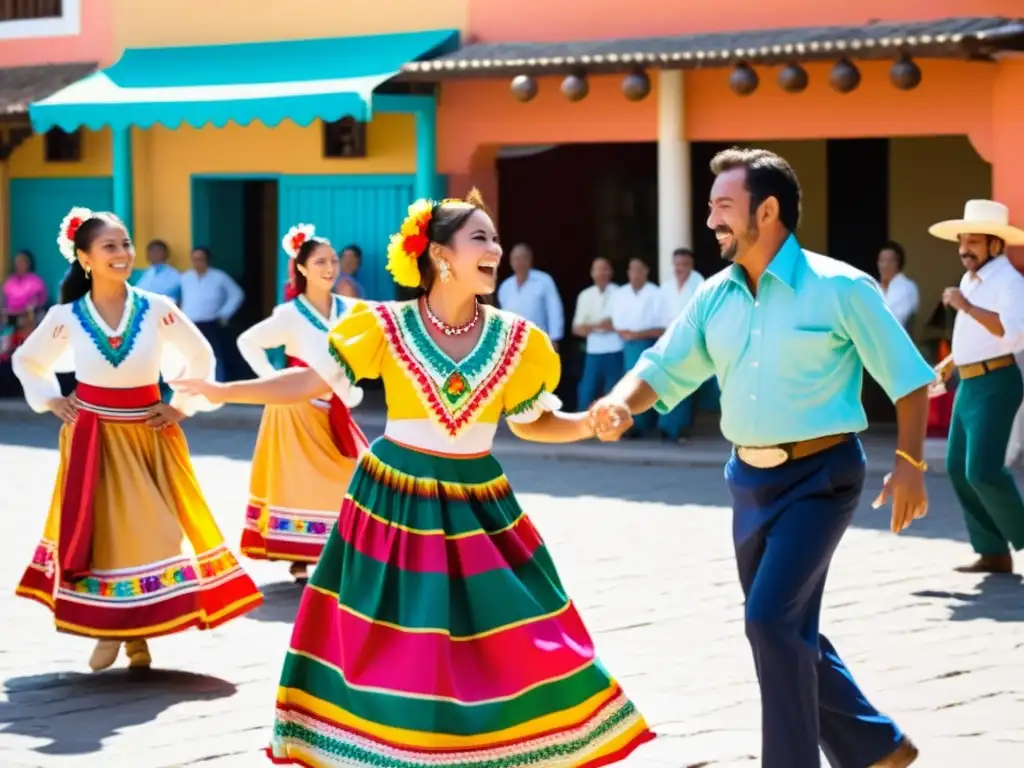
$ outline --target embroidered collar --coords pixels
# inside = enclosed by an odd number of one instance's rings
[[[460,361],[453,361],[430,337],[417,304],[413,302],[381,303],[374,308],[391,352],[409,375],[429,416],[450,440],[454,440],[475,423],[480,414],[501,391],[503,386],[518,363],[526,343],[528,327],[522,319],[512,317],[483,306],[483,330],[473,350]]]
[[[325,333],[329,332],[329,324],[333,325],[344,311],[344,301],[341,296],[335,295],[333,296],[331,317],[325,318],[305,296],[300,294],[294,300],[297,311],[318,330]]]
[[[111,329],[100,316],[88,294],[73,303],[72,308],[73,313],[96,347],[112,367],[117,368],[129,357],[136,341],[144,319],[150,307],[150,302],[144,295],[129,287],[124,309],[117,329]]]

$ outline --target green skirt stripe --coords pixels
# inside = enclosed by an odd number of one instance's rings
[[[596,662],[568,677],[541,685],[513,699],[470,705],[441,700],[407,697],[397,694],[359,690],[349,687],[338,671],[307,656],[288,652],[281,679],[281,688],[295,688],[374,723],[404,729],[468,736],[511,728],[542,716],[577,706],[609,688],[610,678],[607,672]]]
[[[546,548],[541,546],[529,561],[514,568],[493,570],[462,579],[452,579],[447,574],[409,572],[366,556],[356,550],[339,535],[336,525],[330,536],[310,581],[311,585],[337,595],[340,603],[358,613],[379,621],[408,628],[449,630],[453,637],[468,637],[553,613],[565,607],[568,599]]]
[[[444,768],[518,768],[522,766],[548,765],[553,763],[564,764],[566,759],[586,750],[597,741],[620,729],[624,730],[640,717],[634,705],[629,701],[593,730],[578,738],[508,755],[474,760],[469,756],[464,761],[443,763]],[[405,760],[367,749],[351,740],[326,735],[295,722],[277,720],[274,726],[274,737],[276,742],[304,745],[329,755],[340,764],[372,765],[381,768],[421,768],[440,765],[428,756],[416,761]]]
[[[411,477],[424,478],[450,484],[477,486],[493,482],[504,477],[503,471],[497,460],[491,455],[466,458],[455,458],[414,451],[382,437],[376,440],[371,446],[370,451],[377,460],[391,468]]]

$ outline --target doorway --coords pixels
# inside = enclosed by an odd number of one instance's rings
[[[278,199],[278,180],[273,177],[224,178],[220,177],[193,177],[192,189],[193,247],[208,247],[211,254],[211,265],[224,271],[241,287],[245,294],[244,302],[229,324],[228,331],[233,338],[271,313],[277,301]],[[252,373],[232,344],[231,351],[225,365],[229,379],[248,378]]]

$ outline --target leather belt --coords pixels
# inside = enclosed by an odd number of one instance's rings
[[[958,366],[958,372],[961,379],[970,379],[984,375],[989,372],[1008,367],[1016,364],[1014,356],[1009,354],[987,360],[962,366]]]
[[[736,456],[747,465],[761,469],[775,468],[784,464],[789,461],[803,459],[817,454],[851,439],[852,435],[848,434],[830,435],[797,442],[773,446],[755,447],[735,446]]]

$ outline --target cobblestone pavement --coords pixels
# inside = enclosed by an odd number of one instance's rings
[[[591,465],[514,456],[505,463],[510,478],[549,543],[564,579],[595,635],[601,655],[662,736],[629,759],[628,766],[756,768],[759,745],[759,707],[731,554],[727,500],[719,470]],[[266,590],[267,604],[256,613],[211,633],[188,633],[152,643],[158,669],[138,680],[121,671],[89,676],[86,665],[90,642],[54,633],[44,609],[11,594],[39,535],[56,465],[56,422],[42,418],[33,423],[0,424],[0,486],[4,528],[0,543],[0,681],[0,766],[4,768],[125,765],[138,768],[262,766],[277,675],[299,596],[281,565],[251,564],[250,571]],[[1018,577],[982,578],[952,574],[950,567],[971,557],[946,479],[931,480],[932,514],[899,538],[886,532],[887,515],[864,504],[834,563],[823,625],[877,705],[894,714],[922,748],[921,768],[949,768],[971,764],[1009,768],[1024,765],[1024,590]],[[231,543],[238,541],[253,432],[194,429],[189,431],[199,477]]]

